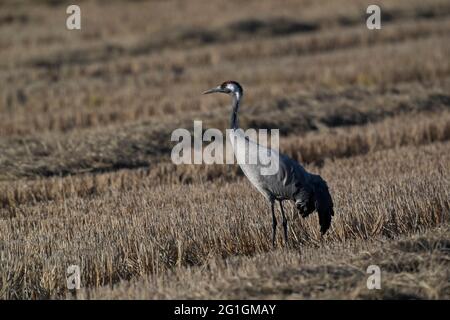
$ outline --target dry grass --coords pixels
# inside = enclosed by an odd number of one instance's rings
[[[82,267],[83,282],[86,287],[95,287],[146,274],[158,274],[172,268],[200,265],[215,257],[247,256],[271,251],[269,206],[245,181],[218,184],[209,182],[195,185],[155,185],[144,179],[138,189],[118,192],[111,191],[91,198],[72,198],[17,207],[13,216],[7,217],[1,228],[3,250],[2,282],[7,284],[3,293],[4,298],[57,296],[64,292],[64,267],[73,263]],[[390,152],[374,153],[363,157],[346,159],[328,163],[320,171],[328,179],[335,201],[337,214],[331,231],[324,240],[320,238],[316,215],[306,220],[296,219],[290,208],[292,250],[358,239],[362,241],[382,236],[393,237],[399,234],[424,230],[448,222],[450,203],[448,172],[450,143],[419,147],[406,147]]]
[[[64,27],[65,1],[19,2],[12,0],[0,3],[0,299],[85,298],[351,298],[395,299],[402,298],[449,299],[450,145],[450,66],[449,57],[450,8],[447,1],[389,0],[382,3],[384,18],[382,31],[367,31],[363,15],[369,1],[358,0],[325,2],[307,1],[249,1],[236,13],[234,1],[192,2],[188,7],[179,0],[131,3],[95,1],[82,1],[83,31],[69,33]],[[203,127],[227,128],[229,113],[225,98],[203,98],[198,93],[227,79],[237,79],[247,88],[240,124],[245,128],[279,128],[281,133],[280,149],[327,179],[337,209],[331,230],[321,238],[316,214],[302,220],[288,205],[291,246],[271,248],[269,204],[247,183],[237,166],[174,166],[170,161],[170,133],[177,127],[192,128],[193,120],[204,120]],[[73,293],[66,289],[66,267],[76,263],[81,269],[83,290]],[[382,291],[366,290],[367,265],[378,264],[382,271]]]
[[[154,277],[144,277],[137,281],[124,281],[115,286],[113,291],[109,286],[79,292],[77,297],[84,299],[119,299],[125,297],[133,299],[292,299],[448,299],[450,294],[448,262],[449,247],[448,226],[420,235],[405,235],[392,239],[380,238],[366,242],[352,241],[323,245],[320,249],[305,247],[301,251],[285,250],[276,250],[247,257],[226,259],[211,258],[204,266],[177,270]],[[366,283],[368,275],[366,271],[369,265],[379,265],[382,269],[382,290],[367,290]]]
[[[88,174],[99,169],[94,162],[87,162],[87,169],[79,167],[81,161],[76,158],[74,162],[79,166],[72,169],[70,161],[73,161],[72,152],[64,152],[53,159],[56,163],[51,170],[39,171],[38,161],[36,157],[30,157],[30,166],[24,166],[15,162],[9,167],[2,168],[5,175],[34,174],[41,175],[45,172],[69,172],[73,174],[63,178],[55,177],[0,182],[0,208],[6,209],[10,212],[22,204],[65,199],[72,197],[89,197],[113,190],[117,192],[138,189],[144,181],[155,184],[189,184],[210,181],[231,181],[242,174],[239,168],[222,165],[186,165],[178,166],[169,162],[167,153],[158,153],[151,158],[147,156],[141,166],[150,166],[150,169],[120,170],[113,170],[121,158],[126,158],[126,153],[117,160],[117,153],[105,157],[104,164],[99,168],[113,173]],[[395,148],[406,145],[417,146],[450,139],[450,114],[446,112],[411,115],[393,117],[375,124],[329,129],[322,132],[308,133],[304,138],[293,135],[281,138],[280,147],[283,152],[303,163],[311,163],[321,166],[324,160],[331,158],[344,158],[369,153],[374,151]],[[138,150],[129,153],[129,157],[137,157]],[[87,151],[74,153],[85,157]],[[46,169],[53,165],[46,159]],[[123,165],[132,168],[132,161]],[[32,160],[35,167],[31,166]]]

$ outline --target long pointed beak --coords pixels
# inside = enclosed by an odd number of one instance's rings
[[[208,94],[213,93],[224,92],[222,88],[219,86],[215,88],[213,88],[202,93],[203,94]]]

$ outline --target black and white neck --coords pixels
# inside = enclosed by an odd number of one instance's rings
[[[227,81],[222,84],[222,87],[228,91],[228,94],[232,96],[232,109],[230,125],[231,129],[235,130],[239,128],[238,117],[238,113],[240,104],[243,97],[243,90],[239,83],[238,83],[234,81]]]
[[[241,86],[238,82],[234,81],[224,81],[221,85],[206,91],[202,94],[220,93],[224,93],[232,96],[232,106],[231,123],[230,125],[232,130],[238,129],[238,115],[239,106],[241,102],[243,95],[243,90]]]
[[[242,95],[239,93],[234,93],[232,97],[232,109],[231,120],[230,125],[232,130],[233,129],[234,130],[239,128],[238,115],[239,108],[241,100]]]

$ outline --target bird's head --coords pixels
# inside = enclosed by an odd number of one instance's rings
[[[226,81],[221,84],[221,85],[206,91],[202,93],[204,94],[217,93],[224,93],[230,95],[232,95],[238,97],[238,98],[242,96],[243,92],[243,90],[241,86],[238,82],[232,81]]]

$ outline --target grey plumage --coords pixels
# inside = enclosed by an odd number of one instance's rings
[[[237,115],[243,95],[243,89],[236,81],[227,81],[219,86],[205,92],[205,94],[218,92],[228,94],[232,96],[232,102],[231,131],[230,136],[237,160],[242,170],[251,183],[264,195],[271,205],[273,231],[272,236],[273,245],[275,245],[277,221],[275,213],[275,203],[277,200],[280,204],[285,241],[287,244],[288,238],[287,221],[282,203],[285,200],[289,200],[294,201],[295,205],[302,217],[306,217],[314,211],[318,212],[321,233],[323,234],[330,228],[332,216],[334,215],[333,202],[326,183],[319,175],[309,173],[297,162],[285,155],[280,154],[276,151],[257,144],[256,142],[246,137],[238,126],[238,119]],[[253,149],[249,146],[255,144],[259,149],[279,159],[279,166],[278,170],[275,174],[265,175],[261,174],[261,168],[265,166],[259,162],[250,165],[247,160]]]

